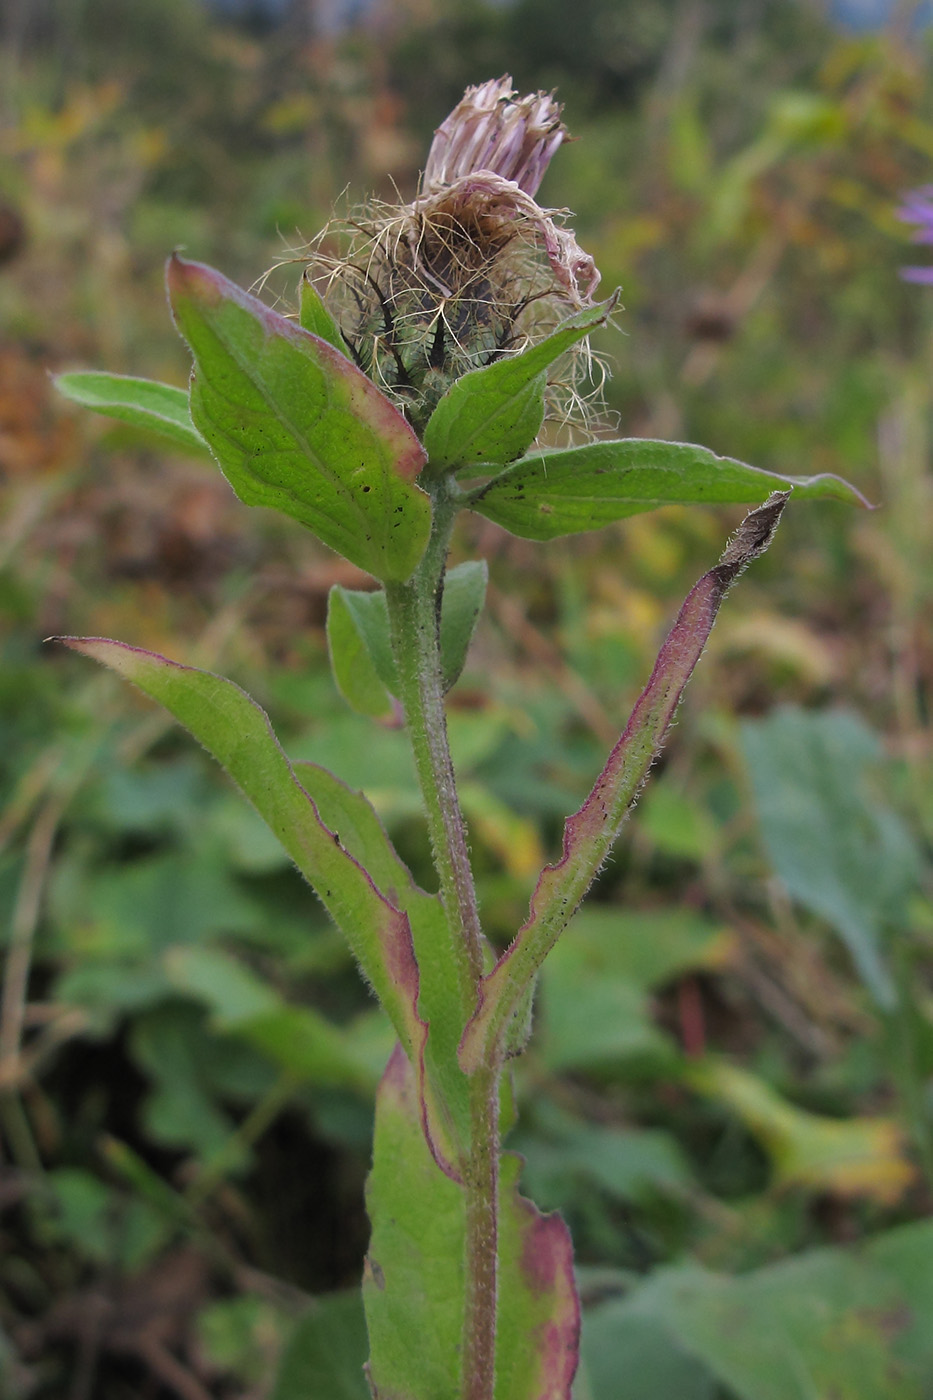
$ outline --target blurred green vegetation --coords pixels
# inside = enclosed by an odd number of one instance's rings
[[[933,1393],[933,1084],[931,392],[933,294],[897,280],[909,243],[893,212],[903,189],[929,180],[933,142],[929,40],[834,34],[806,4],[595,0],[527,0],[387,5],[361,26],[322,34],[296,10],[279,28],[226,27],[190,0],[53,0],[8,11],[0,64],[0,928],[6,931],[0,1046],[0,1391],[9,1400],[246,1399],[274,1400],[359,1394],[361,1335],[352,1297],[368,1235],[363,1207],[372,1095],[391,1040],[345,949],[273,840],[202,755],[152,708],[42,638],[67,633],[113,636],[231,674],[268,708],[292,758],[320,761],[371,795],[404,859],[429,884],[428,848],[403,735],[348,713],[329,676],[323,625],[328,588],[362,578],[288,523],[241,507],[213,468],[55,401],[46,371],[95,366],[184,382],[188,359],[166,316],[161,264],[176,245],[248,286],[287,255],[267,294],[294,300],[302,248],[339,200],[412,192],[431,131],[467,85],[510,70],[522,89],[557,86],[575,137],[550,170],[541,199],[575,210],[578,236],[625,302],[621,334],[599,333],[613,370],[607,397],[623,434],[688,440],[784,473],[840,472],[882,507],[859,515],[836,504],[792,504],[776,544],[729,600],[663,757],[610,866],[542,976],[536,1034],[515,1078],[528,1192],[571,1223],[589,1312],[581,1400],[924,1396]],[[522,920],[535,875],[613,743],[686,587],[713,561],[737,513],[667,510],[545,551],[473,519],[460,530],[456,559],[490,556],[489,607],[452,705],[451,727],[489,934],[503,943]],[[845,1247],[871,1237],[854,1273]]]

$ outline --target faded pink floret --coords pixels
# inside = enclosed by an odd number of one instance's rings
[[[534,230],[543,247],[555,279],[573,307],[589,305],[601,278],[592,257],[579,246],[572,232],[555,222],[555,211],[540,208],[534,197],[552,157],[568,134],[561,120],[561,107],[551,95],[541,92],[517,98],[510,75],[466,90],[463,98],[437,129],[427,159],[420,193],[412,208],[424,217],[470,211],[474,217],[491,215],[505,225],[521,221]]]
[[[561,120],[561,107],[550,94],[540,92],[517,98],[509,75],[467,89],[459,104],[436,130],[425,166],[423,188],[427,194],[453,184],[462,177],[484,170],[516,184],[526,194],[533,197],[554,154],[568,134]]]

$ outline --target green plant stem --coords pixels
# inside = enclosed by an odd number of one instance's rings
[[[432,488],[434,511],[431,539],[423,559],[410,582],[385,586],[400,693],[426,813],[442,897],[453,934],[453,954],[464,1026],[476,1010],[480,982],[485,970],[485,942],[480,923],[465,826],[458,799],[447,733],[439,639],[440,613],[448,544],[459,503],[457,486],[442,477]],[[471,1141],[469,1159],[463,1166],[466,1197],[465,1293],[463,1328],[461,1400],[494,1400],[497,1299],[499,1130],[498,1125],[498,1066],[484,1065],[470,1079]]]
[[[467,1020],[475,1007],[478,983],[484,972],[484,940],[479,919],[465,826],[457,795],[453,766],[448,743],[439,643],[439,621],[447,549],[458,504],[453,490],[443,480],[435,486],[433,531],[426,553],[413,578],[404,584],[386,584],[386,596],[400,692],[426,815],[441,894],[454,936],[453,954],[456,962],[463,1014]]]
[[[465,1296],[462,1354],[463,1358],[462,1400],[494,1400],[497,1307],[499,1130],[498,1125],[498,1066],[483,1065],[471,1078],[471,1152],[465,1183],[467,1197],[466,1204]]]

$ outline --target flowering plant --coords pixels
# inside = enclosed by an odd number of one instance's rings
[[[923,186],[907,193],[900,208],[896,212],[899,219],[904,222],[917,225],[911,236],[911,242],[922,244],[933,244],[933,186]],[[933,284],[933,266],[908,266],[901,269],[902,280],[922,284]]]
[[[610,319],[618,298],[594,302],[600,274],[559,215],[534,199],[548,163],[566,137],[559,106],[543,92],[518,99],[507,77],[472,89],[436,132],[416,199],[359,216],[340,259],[317,249],[301,281],[297,320],[289,320],[208,267],[173,256],[166,272],[172,310],[194,361],[189,391],[117,375],[61,375],[58,387],[80,403],[210,450],[242,502],[277,508],[378,581],[378,591],[332,590],[327,631],[335,680],[348,701],[371,715],[401,707],[410,736],[439,885],[436,895],[417,888],[367,800],[317,764],[291,765],[262,710],[232,682],[116,641],[66,638],[66,644],[117,671],[167,708],[219,761],[275,832],[345,935],[398,1040],[377,1095],[374,1157],[368,1192],[372,1233],[363,1286],[370,1344],[369,1386],[380,1400],[567,1400],[577,1365],[580,1318],[569,1235],[559,1215],[544,1216],[518,1192],[519,1159],[501,1149],[508,1119],[505,1070],[527,1041],[537,972],[587,892],[647,775],[730,585],[769,544],[790,495],[857,498],[837,477],[781,477],[684,443],[590,437],[557,447],[539,442],[545,420],[573,421],[588,358],[587,334]],[[527,539],[548,541],[674,502],[753,505],[719,559],[689,592],[630,719],[585,802],[567,821],[561,855],[541,871],[524,924],[498,960],[484,937],[446,732],[444,697],[461,672],[487,585],[484,560],[446,569],[456,516],[466,508]]]

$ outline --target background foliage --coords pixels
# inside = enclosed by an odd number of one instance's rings
[[[527,1191],[571,1223],[588,1307],[580,1400],[924,1396],[933,1390],[933,1004],[930,470],[931,293],[899,283],[897,265],[917,259],[893,213],[902,190],[928,180],[933,144],[928,34],[835,32],[808,4],[579,0],[571,27],[558,0],[396,3],[339,26],[324,5],[224,20],[189,0],[50,0],[5,10],[0,91],[0,922],[7,944],[0,1035],[0,1392],[13,1400],[363,1396],[358,1305],[372,1094],[392,1040],[326,918],[263,827],[202,755],[151,708],[42,638],[59,633],[110,635],[230,674],[267,707],[293,758],[318,760],[372,795],[401,853],[428,882],[428,851],[402,734],[349,713],[327,673],[324,616],[328,588],[364,579],[295,527],[238,505],[213,467],[133,430],[78,415],[51,395],[46,371],[94,365],[184,383],[188,359],[165,314],[161,265],[175,245],[247,285],[319,231],[334,202],[413,189],[431,131],[467,84],[511,70],[520,89],[558,86],[575,137],[548,174],[543,201],[576,209],[579,240],[623,294],[622,334],[598,333],[612,364],[609,402],[622,433],[694,441],[781,473],[841,472],[883,508],[860,516],[836,503],[799,503],[719,623],[664,759],[591,903],[544,968],[533,1045],[516,1073],[517,1129]],[[489,607],[452,705],[451,727],[489,932],[502,942],[522,920],[533,878],[613,741],[687,584],[710,564],[736,514],[669,509],[553,549],[518,541],[476,517],[456,539],[456,559],[490,556]],[[294,302],[300,262],[273,273],[266,295]]]

